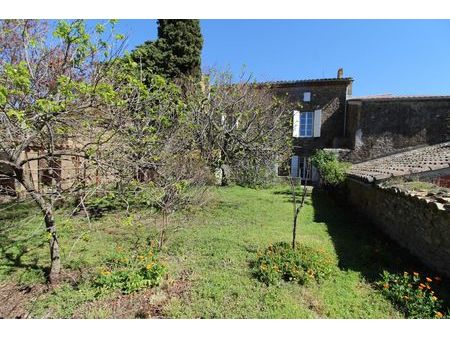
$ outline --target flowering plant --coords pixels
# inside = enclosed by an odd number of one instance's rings
[[[315,249],[299,243],[294,250],[288,243],[281,242],[269,246],[263,253],[258,253],[258,257],[255,263],[255,275],[261,281],[267,284],[277,284],[282,280],[304,284],[315,280],[319,282],[331,275],[336,267],[336,262],[333,256],[329,253],[321,249]]]
[[[421,278],[418,272],[409,273],[405,272],[402,274],[394,274],[384,271],[381,276],[381,280],[376,283],[385,297],[392,301],[395,306],[409,318],[443,318],[444,314],[442,308],[442,301],[436,297],[431,285],[440,282],[441,278],[437,277],[432,278],[430,277]]]
[[[166,270],[165,266],[160,263],[157,258],[157,252],[152,248],[144,252],[137,252],[131,253],[118,246],[117,246],[114,252],[105,262],[105,266],[100,272],[94,283],[98,287],[100,292],[119,289],[126,294],[137,291],[143,288],[156,286],[159,285]]]

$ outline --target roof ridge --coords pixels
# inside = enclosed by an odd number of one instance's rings
[[[291,80],[283,80],[269,81],[255,82],[258,84],[294,84],[298,83],[317,82],[346,82],[353,81],[353,77],[346,77],[342,78],[325,78],[311,79]]]

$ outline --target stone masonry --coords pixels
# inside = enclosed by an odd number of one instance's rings
[[[348,100],[346,133],[351,151],[345,160],[355,163],[402,151],[408,148],[445,142],[450,140],[450,96],[375,96],[369,97],[352,98]]]
[[[332,78],[330,79],[323,79],[292,81],[285,81],[268,83],[277,95],[284,96],[287,94],[287,98],[292,102],[301,106],[298,110],[302,112],[311,111],[318,109],[322,109],[321,120],[321,133],[320,137],[306,137],[294,138],[293,143],[294,149],[294,153],[299,156],[310,156],[317,149],[347,146],[346,139],[344,138],[345,128],[346,100],[351,93],[353,78]],[[309,102],[303,102],[303,93],[311,92],[311,98]]]
[[[349,178],[346,185],[348,201],[362,212],[376,225],[384,232],[401,246],[407,249],[425,264],[442,274],[450,278],[450,198],[443,198],[439,200],[426,196],[419,195],[394,187],[384,187],[380,184],[376,185]]]

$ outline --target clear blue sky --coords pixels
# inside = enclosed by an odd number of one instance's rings
[[[278,80],[289,80],[328,77],[335,77],[339,67],[344,67],[344,76],[354,77],[353,95],[364,95],[388,93],[397,94],[450,94],[450,20],[280,20],[201,20],[201,26],[204,42],[201,67],[205,70],[212,66],[222,69],[230,69],[237,75],[244,65],[259,81]],[[157,36],[156,20],[120,20],[118,30],[129,34],[129,49],[147,40],[154,40]]]

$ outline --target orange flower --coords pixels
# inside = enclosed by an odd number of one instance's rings
[[[386,289],[390,288],[388,287],[390,286],[386,283],[382,286]]]
[[[438,318],[442,318],[443,316],[443,314],[441,312],[437,311],[436,314],[437,319]]]
[[[432,282],[432,279],[428,277],[426,277],[426,281],[428,282]]]
[[[423,283],[422,283],[420,283],[418,288],[421,290],[426,287],[425,286]]]
[[[436,276],[437,277],[434,277],[435,280],[439,282],[440,280],[441,282],[441,278]]]
[[[413,275],[417,277],[419,276],[419,273],[415,272],[413,272]]]

